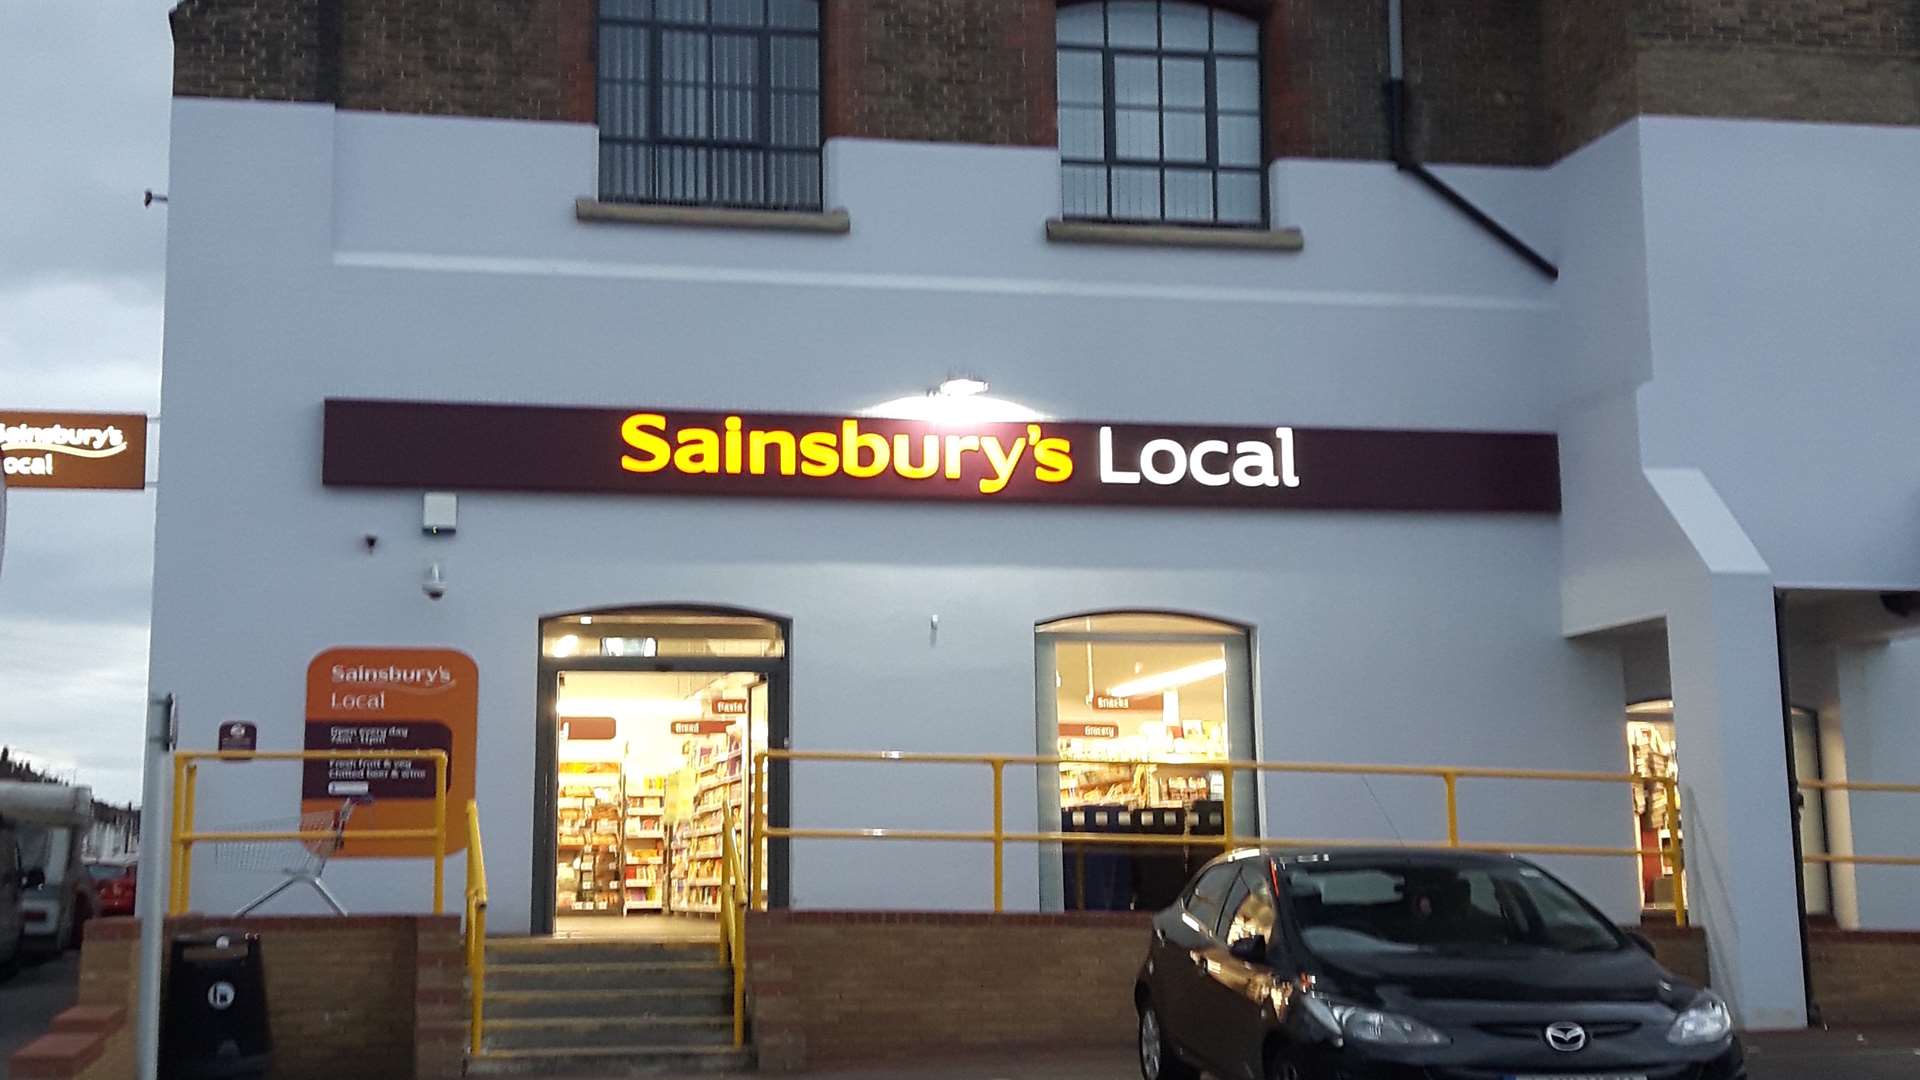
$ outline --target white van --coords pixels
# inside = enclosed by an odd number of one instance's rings
[[[23,884],[18,905],[22,920],[24,955],[29,959],[46,959],[78,944],[85,923],[93,914],[93,885],[84,865],[82,847],[93,821],[91,788],[18,781],[0,781],[0,818],[6,818],[13,832],[22,873],[15,878]]]

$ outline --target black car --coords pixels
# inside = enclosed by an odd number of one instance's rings
[[[1457,852],[1394,850],[1283,853],[1248,850],[1213,860],[1153,922],[1150,948],[1136,985],[1141,1069],[1146,1080],[1189,1080],[1202,1069],[1226,1080],[1741,1080],[1747,1076],[1727,1006],[1720,998],[1663,970],[1644,939],[1624,933],[1564,883],[1523,859]]]

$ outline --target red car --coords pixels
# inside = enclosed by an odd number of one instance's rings
[[[88,864],[88,871],[94,882],[96,891],[96,908],[94,914],[104,917],[119,916],[130,916],[134,915],[137,878],[137,865],[130,862],[94,862]]]

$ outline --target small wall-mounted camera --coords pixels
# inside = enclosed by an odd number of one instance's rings
[[[422,589],[425,595],[431,600],[440,600],[445,596],[448,589],[448,585],[441,564],[435,562],[430,565],[422,582]]]

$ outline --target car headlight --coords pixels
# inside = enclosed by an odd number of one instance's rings
[[[1413,1018],[1335,1000],[1318,993],[1306,992],[1298,998],[1308,1012],[1333,1033],[1362,1042],[1377,1045],[1424,1047],[1447,1045],[1451,1040],[1445,1034]]]
[[[1687,1046],[1715,1043],[1730,1035],[1733,1025],[1729,1009],[1723,1000],[1710,992],[1702,992],[1688,1008],[1679,1015],[1669,1030],[1667,1038],[1670,1043]]]

